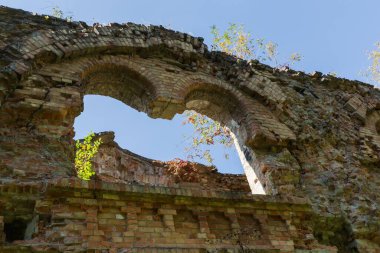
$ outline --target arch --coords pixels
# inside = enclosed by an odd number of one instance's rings
[[[272,146],[286,146],[289,141],[294,141],[296,138],[294,134],[287,126],[282,123],[257,99],[236,88],[232,85],[224,81],[203,73],[195,73],[194,75],[190,75],[184,80],[178,93],[182,97],[185,102],[185,106],[189,106],[189,99],[194,99],[195,93],[205,93],[202,95],[198,94],[198,96],[208,96],[217,103],[221,103],[220,99],[225,97],[229,104],[234,104],[234,106],[239,112],[235,112],[234,119],[238,124],[244,126],[245,133],[240,133],[240,135],[244,136],[244,143],[250,146],[260,148]],[[223,107],[224,111],[229,111],[228,107]],[[219,121],[224,121],[218,113]]]
[[[81,83],[83,86],[83,91],[84,95],[91,94],[108,96],[119,100],[128,105],[140,111],[143,111],[149,114],[149,108],[156,95],[156,90],[153,84],[145,77],[125,66],[114,64],[99,64],[87,69],[82,73]]]
[[[191,87],[191,88],[184,98],[185,107],[188,109],[194,110],[227,125],[232,118],[238,122],[242,121],[245,115],[245,111],[244,104],[240,103],[236,98],[235,94],[227,90],[212,84],[195,84],[196,87]]]
[[[244,91],[230,82],[227,77],[216,71],[225,63],[223,58],[221,64],[217,63],[204,53],[205,47],[198,38],[169,31],[162,33],[161,28],[132,25],[123,26],[95,27],[64,29],[44,30],[29,34],[20,39],[20,46],[17,50],[21,56],[7,67],[22,77],[18,85],[12,93],[20,98],[16,103],[9,102],[5,108],[10,108],[6,114],[16,108],[22,108],[23,114],[18,111],[20,127],[25,126],[38,136],[44,136],[48,138],[63,139],[70,145],[73,135],[73,120],[83,109],[83,94],[95,94],[108,95],[120,100],[138,110],[146,112],[150,117],[170,119],[176,114],[194,106],[194,100],[204,100],[207,95],[210,105],[221,108],[212,116],[212,109],[193,108],[219,121],[233,129],[238,140],[241,156],[248,161],[254,157],[254,149],[261,149],[273,146],[285,147],[289,141],[295,140],[295,136],[289,128],[278,121],[274,115],[260,102]],[[255,165],[255,171],[259,171],[266,162],[263,158],[259,165]],[[108,80],[108,88],[103,90],[101,83]],[[9,118],[14,124],[14,117],[10,116]]]
[[[278,194],[282,189],[294,192],[299,179],[299,167],[292,156],[287,149],[283,147],[289,139],[295,139],[294,134],[286,126],[281,123],[260,103],[233,88],[225,89],[221,81],[218,84],[202,83],[197,82],[187,87],[189,91],[184,98],[184,101],[187,109],[194,109],[199,112],[203,113],[229,127],[233,134],[235,146],[240,158],[252,192],[257,193]],[[279,176],[279,174],[285,174],[292,175],[293,180],[273,183],[274,178]],[[278,161],[285,153],[288,158],[288,161],[280,163]],[[276,147],[282,147],[277,151],[268,151]],[[264,148],[265,152],[261,152]]]
[[[154,118],[171,118],[177,113],[181,113],[186,109],[192,109],[209,116],[227,126],[234,132],[238,153],[243,163],[252,190],[256,192],[263,192],[259,182],[264,183],[267,193],[278,193],[276,187],[271,178],[261,171],[266,165],[265,159],[255,159],[255,149],[261,149],[273,146],[285,146],[289,140],[295,139],[294,134],[274,117],[271,112],[258,101],[240,91],[226,82],[201,72],[188,72],[159,59],[144,59],[140,57],[131,57],[123,55],[98,56],[80,57],[71,60],[67,59],[60,62],[46,65],[30,73],[23,82],[24,86],[21,90],[16,92],[24,94],[27,101],[35,102],[35,97],[30,97],[33,92],[28,93],[24,90],[37,86],[44,86],[42,96],[38,97],[40,105],[37,110],[31,112],[32,118],[28,124],[33,125],[37,134],[47,136],[66,136],[70,140],[73,136],[73,123],[75,118],[83,109],[83,94],[95,94],[111,96]]]
[[[24,96],[25,107],[30,108],[36,102],[38,108],[27,112],[32,116],[26,116],[27,125],[33,126],[35,134],[50,137],[65,137],[69,143],[73,136],[73,123],[75,118],[83,109],[83,94],[95,94],[111,96],[127,104],[140,111],[146,112],[150,117],[171,119],[176,113],[181,113],[186,109],[194,109],[230,127],[236,137],[236,146],[246,172],[252,190],[256,192],[262,192],[260,181],[268,193],[277,194],[279,185],[273,182],[273,175],[277,173],[277,166],[268,165],[268,161],[279,155],[269,152],[270,159],[264,157],[257,159],[255,150],[267,149],[273,146],[286,147],[288,141],[296,139],[293,132],[286,126],[278,121],[274,115],[260,102],[223,80],[199,70],[195,72],[182,69],[171,62],[157,58],[146,59],[136,56],[132,57],[127,55],[91,55],[87,57],[82,56],[64,59],[56,63],[47,64],[29,73],[22,82],[21,90],[16,89],[16,93]],[[36,86],[43,87],[39,98],[34,95]],[[201,109],[197,100],[209,105]],[[103,82],[107,82],[107,86],[102,86]]]

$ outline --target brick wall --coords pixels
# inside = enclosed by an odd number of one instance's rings
[[[145,158],[135,154],[127,150],[121,148],[114,141],[114,132],[105,132],[97,134],[96,138],[102,138],[102,143],[94,160],[94,169],[98,179],[107,182],[132,183],[137,183],[143,185],[159,186],[183,188],[197,188],[221,191],[246,192],[250,192],[250,188],[246,176],[242,175],[225,174],[219,173],[215,167],[207,166],[201,164],[189,162],[183,167],[175,166],[178,164],[176,161],[168,162],[157,161]]]
[[[83,109],[83,96],[90,93],[111,96],[153,117],[169,119],[187,109],[194,109],[211,117],[230,127],[237,137],[239,146],[250,168],[248,175],[255,175],[268,195],[287,197],[300,197],[308,200],[318,215],[316,237],[324,243],[339,246],[341,250],[372,252],[380,251],[380,192],[379,149],[380,91],[368,84],[317,73],[308,74],[290,69],[278,70],[254,61],[240,61],[221,52],[209,52],[200,38],[154,26],[129,24],[104,26],[89,26],[80,22],[68,22],[52,17],[47,20],[42,16],[0,6],[0,147],[0,173],[1,185],[14,184],[43,183],[74,176],[73,159],[73,121]],[[137,178],[147,191],[154,185],[169,186],[181,191],[177,194],[193,191],[198,182],[171,183],[169,175],[158,178],[153,174],[143,174],[166,164],[152,166],[148,164]],[[13,212],[18,214],[20,210],[30,210],[30,203],[1,196],[0,213],[8,224]],[[199,188],[206,191],[209,183],[219,190],[228,191],[224,183],[218,184],[211,180],[215,173],[203,173],[210,181]],[[110,178],[103,174],[103,181],[128,178],[117,165]],[[7,207],[14,202],[21,206],[13,210]],[[23,213],[18,219],[28,220],[30,215]],[[202,217],[200,223],[206,224],[207,217]],[[229,187],[239,185],[236,179]]]
[[[223,252],[223,248],[236,252],[243,247],[248,249],[263,250],[259,252],[293,252],[297,249],[303,252],[336,252],[336,248],[320,245],[314,237],[311,219],[313,213],[309,205],[302,200],[277,198],[260,195],[253,196],[245,193],[235,193],[200,190],[186,190],[175,188],[103,183],[85,182],[75,179],[64,179],[47,184],[44,192],[40,192],[41,185],[35,184],[21,187],[16,185],[1,188],[2,196],[21,196],[26,187],[36,194],[33,214],[38,217],[32,238],[28,240],[15,241],[0,248],[5,251],[11,249],[16,250],[24,248],[36,252],[43,252],[57,250],[61,252],[121,252]],[[9,204],[9,209],[18,208]],[[23,214],[21,209],[17,215]]]

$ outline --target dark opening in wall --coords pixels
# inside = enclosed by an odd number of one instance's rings
[[[12,222],[4,224],[4,230],[6,237],[6,242],[8,242],[10,243],[17,240],[24,240],[26,228],[27,228],[27,222],[22,220],[13,220]]]

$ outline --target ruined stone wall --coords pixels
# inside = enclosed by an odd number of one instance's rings
[[[314,233],[321,243],[338,246],[343,251],[380,252],[380,172],[379,168],[380,146],[379,126],[380,118],[380,91],[367,84],[334,77],[316,72],[311,75],[289,69],[277,70],[256,61],[245,62],[219,52],[209,52],[201,39],[155,26],[148,27],[134,24],[114,24],[107,26],[89,26],[80,22],[69,23],[52,17],[48,19],[22,11],[0,7],[0,169],[1,181],[3,185],[24,182],[52,182],[58,178],[75,176],[73,165],[73,121],[83,109],[83,96],[87,94],[99,94],[113,97],[155,118],[169,118],[188,109],[195,109],[230,127],[237,137],[237,141],[250,167],[247,175],[255,174],[268,195],[290,196],[309,200],[314,212],[320,217],[315,223]]]
[[[196,163],[176,160],[165,162],[148,159],[137,155],[127,150],[121,148],[114,141],[114,132],[104,132],[97,135],[96,138],[101,138],[102,142],[98,152],[94,158],[94,169],[96,172],[96,177],[103,182],[109,182],[133,184],[168,187],[185,188],[191,188],[209,190],[243,192],[249,193],[251,191],[245,175],[223,174],[218,172],[216,168]]]
[[[29,239],[15,241],[11,244],[0,246],[1,252],[60,252],[182,252],[190,253],[209,252],[239,252],[243,248],[252,252],[293,252],[297,249],[301,252],[307,252],[311,249],[321,252],[336,252],[336,248],[319,244],[313,235],[311,227],[312,213],[310,206],[302,202],[295,202],[289,205],[289,200],[261,195],[253,198],[247,194],[184,189],[134,185],[86,182],[75,179],[73,180],[60,180],[44,186],[37,184],[6,186],[1,186],[2,200],[18,197],[19,203],[9,203],[7,209],[16,208],[16,213],[6,214],[5,221],[6,226],[24,218],[30,235]],[[21,202],[29,202],[34,198],[34,205],[23,205],[30,208],[20,209]]]

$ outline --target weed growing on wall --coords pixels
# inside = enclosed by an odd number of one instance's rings
[[[90,132],[82,141],[78,140],[76,142],[75,168],[77,172],[77,176],[83,180],[90,180],[90,179],[94,174],[95,176],[95,172],[92,167],[92,160],[98,151],[99,146],[102,142],[101,138],[95,141],[93,141],[93,137],[96,135],[92,132]]]

